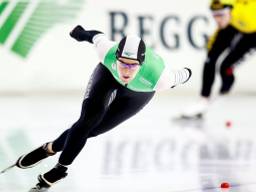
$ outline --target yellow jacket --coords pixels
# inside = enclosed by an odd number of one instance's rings
[[[251,33],[256,32],[256,0],[236,0],[233,8],[231,14],[232,14],[232,18],[230,24],[241,32],[246,33]]]

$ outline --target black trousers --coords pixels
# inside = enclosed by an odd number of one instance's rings
[[[251,50],[256,48],[256,33],[247,34],[239,32],[238,30],[231,26],[228,27],[219,31],[213,44],[211,49],[208,52],[208,57],[204,65],[203,72],[201,95],[205,97],[209,97],[211,93],[212,86],[215,80],[216,64],[221,55],[221,60],[219,68],[220,73],[221,77],[222,83],[220,90],[220,94],[223,94],[229,92],[234,82],[235,78],[233,71],[236,64],[243,59],[243,58],[247,52],[248,54]]]
[[[74,123],[72,127],[63,132],[53,143],[53,150],[56,152],[62,151],[59,159],[59,163],[65,165],[70,165],[82,149],[84,146],[88,138],[96,136],[110,130],[137,113],[152,99],[154,92],[136,92],[128,89],[117,82],[107,68],[101,64],[99,64],[94,71],[89,82],[83,103],[80,117],[77,122]]]

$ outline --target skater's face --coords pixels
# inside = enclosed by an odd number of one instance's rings
[[[141,65],[140,65],[139,61],[131,59],[123,58],[118,58],[117,63],[117,69],[119,76],[119,77],[124,83],[128,83],[135,78],[136,75],[139,70]]]
[[[226,28],[229,24],[231,19],[231,10],[229,9],[224,9],[220,10],[212,11],[212,14],[217,24],[218,28],[222,29]]]

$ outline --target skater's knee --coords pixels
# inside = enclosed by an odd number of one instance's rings
[[[222,77],[226,77],[233,76],[234,72],[234,70],[232,66],[230,66],[230,64],[223,63],[220,68],[220,74]]]
[[[77,137],[82,137],[84,134],[85,133],[87,132],[86,122],[82,119],[80,119],[74,124],[73,125],[70,130],[69,135],[75,135]]]
[[[53,148],[53,142],[49,142],[47,145],[47,149],[48,153],[52,153],[53,154],[57,152],[58,151],[54,151]]]

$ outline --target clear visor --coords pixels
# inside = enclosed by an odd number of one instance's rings
[[[215,16],[221,16],[226,15],[230,13],[230,8],[223,8],[225,9],[216,10],[212,11],[212,15]]]
[[[139,66],[141,65],[138,63],[126,63],[122,61],[118,60],[117,61],[121,66],[123,68],[134,69]]]

